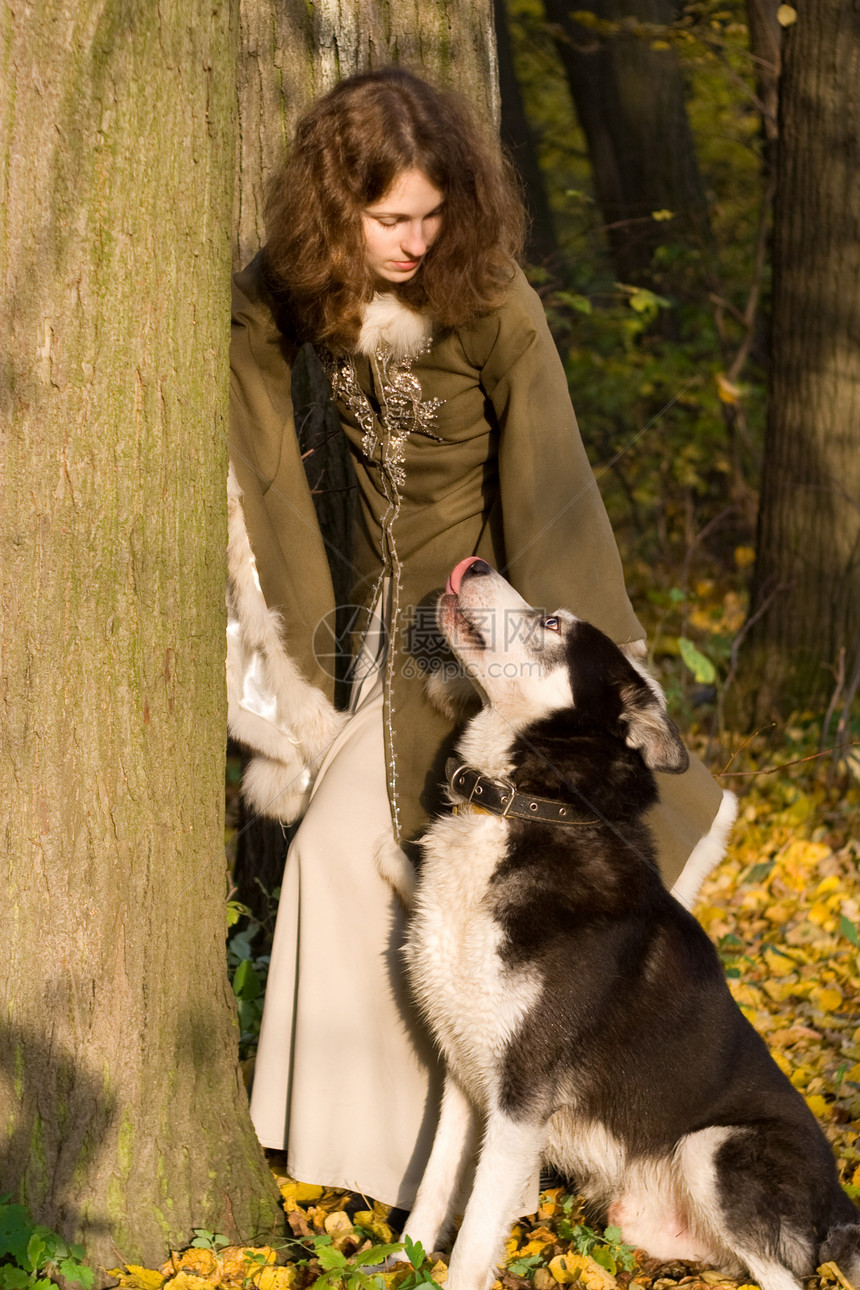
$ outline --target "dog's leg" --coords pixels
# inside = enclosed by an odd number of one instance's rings
[[[415,1204],[402,1235],[421,1243],[426,1253],[437,1250],[452,1226],[459,1202],[462,1207],[461,1186],[477,1147],[476,1112],[460,1086],[448,1072],[446,1076],[440,1116],[431,1153],[417,1196]]]
[[[493,1110],[490,1115],[472,1192],[450,1262],[446,1290],[488,1290],[496,1276],[496,1264],[502,1252],[503,1243],[520,1211],[528,1185],[539,1166],[545,1135],[544,1125],[514,1119],[500,1110]]]
[[[677,1153],[681,1183],[687,1191],[702,1233],[713,1247],[706,1260],[737,1274],[736,1264],[747,1269],[761,1290],[802,1290],[803,1269],[814,1269],[811,1238],[781,1205],[764,1213],[762,1203],[772,1185],[772,1174],[768,1167],[767,1138],[761,1133],[724,1126],[713,1126],[687,1135],[680,1143]],[[736,1154],[727,1161],[726,1152],[734,1146]]]

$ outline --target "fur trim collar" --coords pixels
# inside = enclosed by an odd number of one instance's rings
[[[425,347],[432,337],[432,321],[428,316],[408,306],[393,293],[377,293],[365,308],[363,322],[356,349],[360,353],[371,357],[381,348],[389,350],[396,362],[415,355]]]

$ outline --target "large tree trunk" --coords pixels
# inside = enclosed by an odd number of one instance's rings
[[[225,968],[225,865],[223,852],[225,439],[236,16],[229,4],[165,0],[158,5],[46,2],[6,9],[2,141],[6,202],[2,266],[0,601],[3,903],[0,1115],[3,1189],[17,1191],[38,1219],[85,1243],[88,1259],[109,1268],[121,1259],[156,1264],[201,1226],[248,1238],[272,1229],[277,1194],[252,1130],[236,1060],[237,1026]]]
[[[631,15],[643,23],[667,25],[676,17],[676,7],[668,0],[589,0],[588,5],[574,6],[567,0],[543,0],[547,18],[555,27],[558,50],[589,151],[596,197],[603,216],[616,274],[625,282],[647,283],[664,290],[679,286],[653,264],[654,252],[666,236],[666,226],[652,218],[654,212],[668,210],[675,216],[670,228],[672,241],[684,241],[703,255],[705,271],[712,250],[706,199],[686,110],[684,77],[674,50],[653,48],[651,39],[624,31],[600,34],[575,21],[571,11],[579,7],[612,24]]]
[[[851,668],[860,640],[860,347],[860,241],[856,228],[860,203],[860,31],[856,15],[839,0],[812,0],[797,9],[797,22],[785,32],[780,98],[780,125],[774,225],[772,355],[751,631],[744,668],[758,721],[821,705],[832,691],[842,649]]]

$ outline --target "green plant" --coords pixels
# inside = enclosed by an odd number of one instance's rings
[[[380,1283],[372,1279],[370,1273],[375,1270],[393,1254],[403,1249],[400,1243],[375,1244],[349,1257],[332,1246],[332,1237],[320,1235],[313,1239],[315,1258],[325,1271],[314,1283],[314,1290],[342,1286],[346,1290],[380,1290]]]
[[[635,1266],[635,1252],[633,1247],[623,1244],[621,1240],[621,1229],[614,1226],[607,1226],[602,1233],[581,1223],[574,1224],[568,1219],[562,1219],[558,1225],[558,1234],[561,1239],[569,1240],[577,1253],[589,1256],[613,1275],[620,1269],[631,1272]],[[575,1201],[574,1196],[567,1196],[562,1203],[562,1208],[569,1214]]]
[[[331,1234],[321,1233],[300,1241],[288,1243],[304,1251],[305,1257],[289,1259],[299,1267],[306,1267],[312,1262],[317,1262],[324,1270],[313,1283],[312,1290],[335,1290],[336,1286],[348,1290],[381,1290],[382,1278],[374,1277],[394,1254],[405,1252],[411,1271],[399,1282],[398,1290],[415,1290],[426,1285],[434,1290],[441,1290],[425,1265],[426,1256],[421,1244],[406,1238],[404,1242],[372,1244],[350,1256],[335,1248]]]
[[[405,1252],[412,1270],[400,1284],[399,1290],[415,1290],[418,1286],[426,1285],[441,1290],[429,1271],[424,1266],[426,1255],[420,1242],[414,1242],[406,1235],[401,1247]]]
[[[250,910],[234,901],[228,905],[228,921],[232,924],[240,917],[248,917],[248,925],[228,938],[227,945],[228,970],[237,1005],[240,1030],[240,1057],[244,1059],[254,1051],[259,1037],[263,1005],[263,996],[268,973],[269,955],[256,953],[252,944],[262,929],[261,924],[250,916]]]
[[[84,1251],[80,1245],[69,1243],[49,1228],[34,1222],[25,1205],[11,1203],[10,1196],[0,1197],[0,1287],[4,1290],[22,1290],[26,1287],[35,1287],[39,1290],[52,1290],[58,1278],[81,1285],[87,1290],[93,1285],[94,1271],[83,1263]]]
[[[516,1257],[507,1264],[507,1269],[515,1275],[525,1278],[531,1279],[538,1267],[543,1265],[545,1261],[541,1254],[534,1254],[521,1257]]]
[[[230,1244],[229,1238],[221,1234],[215,1233],[206,1229],[193,1229],[195,1239],[190,1244],[192,1248],[207,1249],[215,1253],[220,1249],[226,1247]]]

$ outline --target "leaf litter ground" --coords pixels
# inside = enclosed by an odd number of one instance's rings
[[[723,779],[742,794],[739,820],[728,856],[704,887],[696,913],[721,952],[731,990],[738,1004],[765,1039],[776,1061],[806,1098],[832,1144],[844,1187],[856,1201],[860,1196],[860,793],[848,778],[838,793],[801,766],[772,774],[758,773],[753,754],[746,750],[744,771]],[[447,1269],[443,1252],[432,1252],[419,1272],[407,1262],[384,1274],[372,1270],[381,1250],[397,1238],[385,1206],[355,1195],[293,1180],[284,1175],[282,1157],[270,1158],[282,1193],[289,1238],[280,1248],[228,1246],[216,1233],[198,1232],[193,1248],[173,1255],[159,1271],[127,1266],[113,1272],[122,1285],[137,1290],[207,1290],[211,1287],[285,1290],[344,1285],[347,1290],[412,1290],[425,1283],[444,1285]],[[579,1200],[562,1187],[542,1191],[538,1213],[518,1222],[507,1243],[506,1263],[494,1290],[550,1290],[579,1281],[586,1290],[673,1290],[677,1285],[689,1290],[734,1290],[737,1284],[717,1272],[685,1263],[662,1264],[619,1245],[617,1230],[595,1231],[587,1225]],[[839,1268],[827,1263],[809,1285],[809,1290],[850,1289]]]

